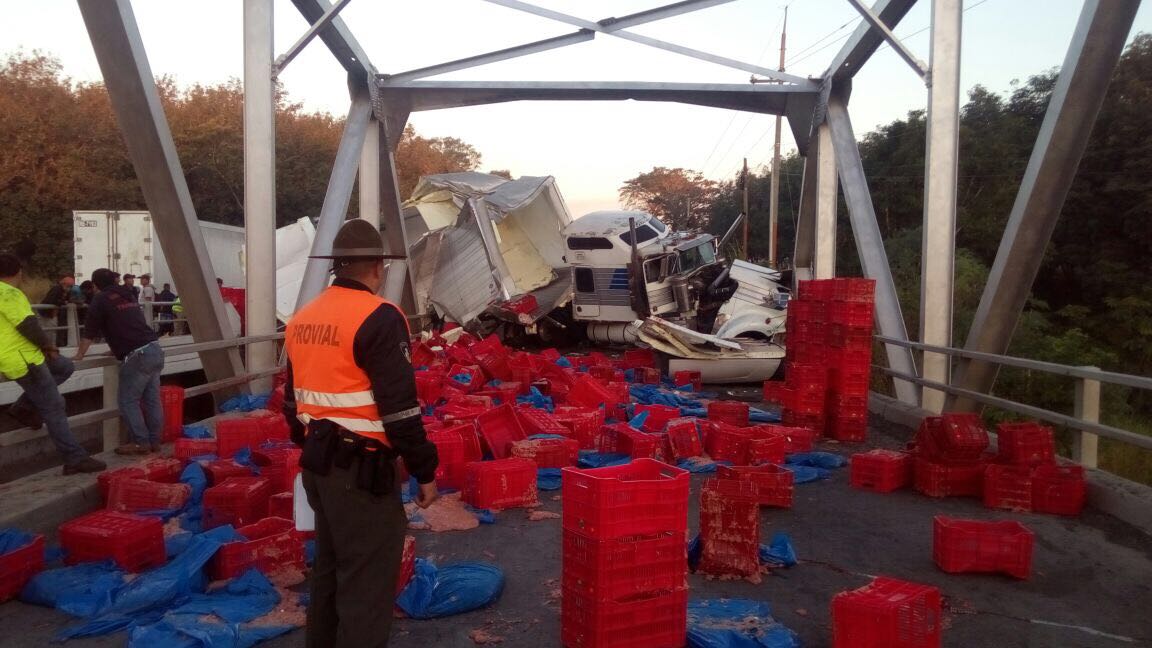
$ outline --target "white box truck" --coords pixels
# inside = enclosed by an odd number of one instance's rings
[[[106,267],[122,274],[150,274],[157,289],[165,283],[173,283],[175,292],[179,293],[179,286],[175,285],[163,251],[155,234],[152,220],[148,211],[74,211],[74,273],[78,283],[90,278],[95,269]],[[245,286],[244,265],[244,245],[245,237],[243,228],[201,221],[200,225],[215,276],[223,279],[225,286],[240,287]]]

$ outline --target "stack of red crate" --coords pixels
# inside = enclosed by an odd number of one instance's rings
[[[785,373],[786,383],[765,382],[764,399],[782,404],[782,420],[786,425],[810,428],[818,434],[823,434],[826,419],[825,404],[827,385],[827,345],[826,326],[829,306],[833,295],[831,280],[799,281],[798,294],[789,303],[785,326],[787,336]]]
[[[97,478],[97,482],[102,498],[106,500],[111,489],[111,485],[115,480],[123,478],[131,478],[163,483],[176,483],[179,479],[183,469],[182,461],[175,459],[151,459],[126,467],[100,473]]]
[[[700,494],[700,560],[697,571],[701,573],[719,576],[732,575],[742,577],[754,576],[759,573],[759,554],[760,538],[759,517],[760,495],[758,484],[753,481],[720,478],[706,481]]]
[[[1064,466],[1056,464],[1055,443],[1052,429],[1035,422],[1012,422],[998,424],[998,453],[995,464],[988,467],[985,477],[984,504],[989,507],[1063,515],[1078,515],[1083,507],[1086,496],[1086,484],[1082,467],[1070,465]]]
[[[982,497],[984,490],[984,473],[988,462],[984,452],[989,444],[989,437],[978,416],[972,414],[946,413],[938,417],[926,417],[919,428],[912,446],[914,457],[914,485],[917,491],[933,497],[960,496]]]
[[[175,385],[165,385],[160,387],[160,395],[163,413],[163,429],[162,438],[164,442],[174,441],[181,436],[183,425],[183,408],[185,397],[185,389]]]
[[[768,464],[753,466],[730,466],[720,465],[717,469],[717,477],[721,479],[728,479],[751,482],[756,486],[759,505],[783,508],[791,508],[793,500],[794,474],[791,470],[778,465]]]
[[[829,305],[826,332],[829,347],[827,356],[828,380],[827,424],[826,432],[829,437],[842,441],[859,442],[865,440],[867,425],[867,405],[872,355],[872,338],[874,314],[874,280],[858,278],[840,278],[832,280],[832,300]]]
[[[533,460],[539,469],[551,469],[577,465],[579,451],[579,445],[576,440],[567,438],[541,438],[518,441],[511,444],[511,456]]]
[[[66,553],[65,561],[69,564],[102,560],[111,558],[123,569],[133,572],[163,565],[166,559],[163,531],[163,523],[159,517],[152,517],[112,511],[97,511],[72,520],[60,526],[59,531],[60,542]]]
[[[687,613],[686,548],[689,473],[650,459],[639,459],[622,466],[587,470],[564,468],[563,483],[562,644],[569,648],[670,648],[684,646]]]
[[[833,648],[938,648],[941,644],[942,618],[940,593],[937,588],[878,576],[868,585],[856,590],[838,593],[832,600]]]
[[[249,525],[267,517],[269,501],[273,494],[271,482],[267,478],[255,477],[230,477],[218,485],[205,489],[203,500],[204,504],[203,527],[208,529],[227,524],[237,527]]]
[[[121,478],[112,481],[106,505],[106,510],[134,513],[141,513],[179,510],[185,505],[191,493],[191,486],[183,483],[160,483],[142,479],[130,478]]]
[[[875,449],[868,452],[853,454],[850,463],[850,485],[855,488],[883,493],[891,492],[909,486],[912,482],[912,458],[908,453],[882,449]]]

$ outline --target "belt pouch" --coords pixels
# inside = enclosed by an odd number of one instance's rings
[[[300,462],[301,467],[321,476],[325,476],[329,474],[339,439],[336,426],[328,421],[322,420],[309,423],[309,428],[302,451]]]

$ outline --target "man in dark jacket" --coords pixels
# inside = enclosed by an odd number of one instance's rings
[[[139,455],[160,451],[162,442],[163,412],[160,396],[160,378],[164,365],[164,353],[157,341],[157,335],[147,323],[131,287],[115,285],[115,273],[103,267],[94,272],[92,281],[100,291],[93,300],[88,310],[83,334],[75,360],[81,360],[97,337],[104,337],[113,354],[120,362],[118,401],[121,415],[129,430],[131,441],[116,448],[118,454]]]
[[[72,274],[64,274],[48,292],[41,303],[57,307],[54,311],[43,313],[44,317],[54,318],[59,326],[68,327],[67,308],[68,304],[77,302],[72,292],[76,281]],[[55,332],[56,346],[63,347],[67,345],[68,333],[66,327]]]

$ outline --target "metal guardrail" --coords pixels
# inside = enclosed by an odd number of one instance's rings
[[[121,436],[119,420],[120,412],[117,402],[119,370],[119,362],[109,354],[90,357],[76,364],[76,370],[103,368],[102,409],[81,413],[68,418],[70,427],[78,427],[103,421],[103,432],[104,450],[109,451],[119,445]],[[224,340],[164,346],[165,355],[174,356],[238,347],[256,343],[280,340],[284,337],[283,333],[242,337]],[[185,390],[185,397],[192,397],[240,385],[278,373],[282,368],[278,366],[273,368],[244,374],[191,387]],[[37,430],[22,428],[0,434],[0,448],[14,445],[47,437],[47,430],[43,427]]]
[[[884,367],[872,365],[883,374],[974,401],[1078,430],[1079,434],[1075,440],[1072,458],[1086,467],[1096,468],[1098,461],[1098,442],[1100,436],[1146,449],[1152,450],[1152,436],[1142,434],[1099,423],[1101,383],[1152,390],[1152,378],[1106,371],[1093,367],[1075,367],[1053,363],[912,342],[876,335],[878,341],[918,350],[989,362],[1001,365],[1069,377],[1075,379],[1075,410],[1072,416],[1021,403],[912,376]]]

